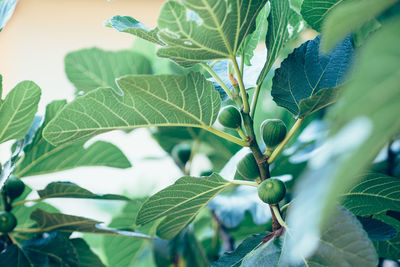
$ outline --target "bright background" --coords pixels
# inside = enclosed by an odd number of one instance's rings
[[[132,46],[134,36],[104,27],[103,22],[115,15],[129,15],[143,22],[150,27],[155,26],[157,17],[164,0],[116,0],[112,1],[100,0],[20,0],[13,16],[0,34],[0,72],[3,76],[3,97],[19,82],[26,80],[32,80],[42,88],[42,95],[39,112],[43,113],[47,104],[56,99],[65,99],[72,100],[74,88],[67,78],[64,71],[64,56],[69,52],[94,46],[109,50],[128,49]],[[109,141],[117,145],[131,161],[133,168],[124,170],[102,167],[79,168],[58,173],[27,178],[23,180],[36,189],[41,189],[50,181],[72,181],[96,193],[124,193],[133,196],[154,192],[168,185],[181,176],[180,172],[152,138],[146,129],[138,129],[127,135],[118,131],[105,134],[96,138]],[[89,217],[107,222],[110,218],[110,212],[116,212],[120,204],[104,201],[63,199],[50,201],[64,212]],[[0,145],[0,159],[2,163],[8,159],[11,142]],[[158,160],[144,160],[145,157],[158,157]]]

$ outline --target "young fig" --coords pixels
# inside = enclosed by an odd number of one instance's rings
[[[182,165],[183,166],[189,161],[191,154],[191,147],[189,144],[183,143],[181,143],[174,146],[171,152],[171,154],[173,158],[177,163]]]
[[[268,149],[269,148],[273,148],[283,141],[285,139],[287,131],[286,126],[282,120],[278,119],[269,119],[264,121],[261,125],[261,135],[264,142]]]
[[[259,169],[257,162],[252,153],[248,153],[241,159],[237,165],[237,170],[240,175],[244,178],[246,179],[253,180],[259,177],[260,176]]]
[[[222,126],[229,128],[236,129],[240,128],[242,123],[242,119],[241,115],[239,111],[236,107],[235,107],[231,105],[224,107],[220,112],[218,118],[218,120]]]
[[[0,212],[0,232],[6,233],[10,232],[15,228],[17,224],[17,220],[15,216],[10,212],[2,211],[4,212]]]
[[[20,196],[23,192],[25,188],[25,184],[19,179],[14,177],[10,177],[6,182],[4,186],[5,191],[10,198],[12,200]]]
[[[258,187],[258,195],[260,199],[264,202],[268,204],[276,204],[280,202],[284,197],[286,193],[286,189],[285,184],[280,180],[271,178],[263,181]]]

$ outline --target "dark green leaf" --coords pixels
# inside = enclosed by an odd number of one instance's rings
[[[308,98],[302,99],[299,103],[299,115],[298,113],[299,118],[304,118],[316,111],[336,102],[339,98],[341,90],[341,86],[336,86],[338,87],[329,88],[325,88],[321,89],[316,93]]]
[[[113,28],[121,32],[129,33],[156,44],[161,45],[165,44],[159,39],[158,34],[159,30],[156,28],[152,30],[147,27],[147,26],[131,17],[127,16],[115,16],[107,21],[106,26]]]
[[[338,86],[343,80],[351,62],[353,50],[351,37],[348,37],[327,55],[321,54],[319,50],[320,36],[313,40],[308,41],[294,50],[276,71],[273,79],[272,94],[274,100],[278,105],[286,108],[295,115],[299,116],[300,114],[304,115],[312,112],[318,108],[324,106],[332,100],[331,94],[326,91],[317,96],[315,96],[320,90],[327,88],[332,88]],[[301,100],[307,101],[300,107]],[[312,100],[310,100],[313,96],[316,97]],[[327,100],[323,97],[329,97]]]
[[[81,139],[112,130],[121,129],[131,129],[139,127],[162,126],[182,126],[197,127],[212,131],[211,126],[217,117],[221,101],[219,95],[214,89],[212,83],[205,80],[204,76],[198,73],[192,73],[188,75],[156,75],[152,76],[140,75],[125,76],[117,81],[118,85],[124,92],[123,96],[116,95],[112,90],[105,88],[99,88],[67,104],[45,128],[43,135],[50,142],[56,145]]]
[[[151,197],[144,203],[139,212],[136,221],[136,225],[141,225],[146,224],[159,218],[164,218],[157,228],[157,235],[164,239],[169,239],[173,237],[181,231],[197,214],[208,202],[227,187],[231,184],[216,174],[212,174],[211,176],[203,178],[199,178],[187,176],[181,178],[172,185],[162,190]]]
[[[131,164],[124,154],[114,145],[110,143],[102,141],[97,141],[86,148],[84,146],[86,140],[81,141],[70,144],[63,144],[56,147],[47,142],[43,137],[43,130],[48,124],[65,105],[66,101],[62,100],[52,102],[47,106],[45,119],[43,124],[35,134],[31,143],[24,148],[24,156],[18,162],[15,170],[14,175],[18,177],[22,177],[49,173],[84,166],[105,166],[119,168],[130,168]]]
[[[361,27],[365,23],[370,20],[373,19],[391,6],[398,2],[397,0],[382,0],[378,1],[372,0],[363,0],[359,1],[347,1],[339,5],[328,14],[322,26],[322,35],[321,50],[326,52],[333,48],[338,42],[345,38],[345,36]]]
[[[369,238],[374,242],[379,241],[385,241],[391,239],[397,235],[398,231],[394,227],[379,220],[375,219],[371,217],[363,217],[357,216],[358,219],[367,233]]]
[[[18,0],[4,0],[0,1],[0,31],[4,28],[6,24],[9,20],[14,12],[14,10],[17,4]]]
[[[257,247],[261,244],[263,239],[266,235],[267,234],[258,234],[260,235],[255,235],[246,239],[232,252],[227,252],[222,255],[217,261],[211,264],[211,267],[218,267],[233,266],[231,267],[240,266],[241,262],[246,255]]]
[[[330,0],[322,1],[308,0],[304,0],[301,9],[301,14],[303,18],[311,27],[317,31],[321,31],[321,27],[324,20],[331,11],[337,6],[344,2],[346,2],[349,0]]]
[[[74,238],[76,239],[70,239],[70,242],[74,248],[78,257],[79,267],[105,267],[105,266],[97,255],[92,251],[88,245],[84,240],[85,239],[78,238]]]
[[[142,55],[129,50],[111,51],[107,51],[96,48],[92,48],[71,52],[65,58],[65,70],[68,78],[75,86],[79,95],[101,87],[111,87],[116,93],[121,94],[122,92],[117,85],[115,81],[119,77],[130,74],[151,74],[152,70],[148,59]]]
[[[67,182],[52,182],[46,186],[43,190],[39,190],[37,191],[41,199],[54,198],[83,198],[92,199],[115,200],[122,200],[126,201],[130,199],[126,197],[121,195],[108,194],[102,195],[95,194],[73,183]]]
[[[33,263],[32,263],[23,250],[18,247],[18,246],[14,244],[10,245],[7,249],[2,251],[0,254],[0,264],[3,266],[24,267],[34,267]]]
[[[81,232],[88,233],[107,234],[127,237],[136,238],[152,239],[152,237],[139,233],[128,231],[120,231],[115,229],[104,227],[100,225],[101,222],[86,218],[77,216],[70,215],[59,213],[49,213],[39,208],[31,213],[31,219],[37,223],[39,230],[44,232],[47,231],[56,230],[66,232]]]
[[[31,81],[25,81],[16,85],[6,97],[3,101],[0,101],[0,143],[13,139],[22,139],[28,131],[34,119],[34,116],[37,110],[41,94],[41,89],[36,84]]]

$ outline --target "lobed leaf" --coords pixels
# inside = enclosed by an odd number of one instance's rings
[[[123,94],[116,83],[116,79],[122,76],[130,74],[150,74],[152,73],[150,61],[142,55],[129,50],[113,51],[107,51],[97,48],[92,48],[90,49],[85,49],[69,53],[65,58],[65,70],[68,78],[75,86],[78,94],[86,93],[100,87],[108,87],[113,89],[118,94]]]
[[[105,267],[105,266],[100,259],[90,248],[84,239],[80,238],[73,238],[75,239],[70,239],[70,242],[74,248],[77,254],[79,265],[79,267]]]
[[[56,147],[52,145],[43,138],[43,130],[62,108],[66,105],[66,101],[61,100],[52,102],[47,106],[45,119],[43,123],[35,133],[32,142],[24,147],[24,155],[17,163],[14,175],[18,177],[23,177],[60,171],[83,166],[105,166],[119,168],[128,168],[132,166],[129,161],[119,148],[110,143],[102,141],[97,141],[86,148],[84,146],[87,140],[82,140],[74,143],[64,144]]]
[[[40,99],[41,91],[39,87],[32,81],[25,81],[20,83],[7,95],[5,99],[0,101],[0,143],[2,143],[14,139],[22,139],[28,131],[34,119],[34,116],[37,111],[38,105]]]
[[[139,127],[162,126],[182,126],[209,129],[216,119],[220,106],[221,101],[218,93],[214,89],[212,83],[205,80],[204,76],[198,73],[191,73],[187,75],[156,75],[152,76],[140,75],[133,75],[120,78],[117,83],[123,91],[123,96],[117,95],[111,90],[107,88],[100,88],[78,98],[65,106],[45,128],[43,134],[45,139],[54,145],[58,145],[90,137],[103,132],[120,129],[131,129]]]
[[[164,239],[170,239],[180,232],[197,214],[210,200],[225,189],[230,183],[222,178],[217,174],[213,174],[204,178],[198,178],[187,176],[181,178],[172,185],[162,190],[151,197],[145,202],[139,211],[136,220],[136,225],[143,225],[160,218],[164,218],[157,228],[157,235]]]

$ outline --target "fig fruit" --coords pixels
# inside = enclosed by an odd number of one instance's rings
[[[286,193],[286,187],[284,183],[280,180],[271,178],[263,181],[258,187],[258,195],[261,200],[266,203],[271,204],[276,204],[280,202],[284,197]]]
[[[181,143],[174,146],[171,152],[171,154],[175,161],[184,166],[189,160],[191,155],[191,147],[189,144],[185,143]]]
[[[236,129],[240,128],[242,123],[242,119],[241,115],[239,111],[236,107],[235,107],[231,105],[224,107],[220,112],[218,118],[218,120],[222,126],[229,128]]]
[[[25,184],[19,179],[14,177],[10,177],[6,182],[4,186],[4,188],[7,194],[12,200],[20,196],[23,192],[25,188]]]
[[[257,162],[252,153],[248,153],[241,159],[237,165],[237,170],[240,175],[244,178],[246,179],[253,180],[259,177],[260,176],[259,169]]]
[[[17,224],[17,220],[15,216],[11,212],[7,212],[3,211],[4,212],[0,212],[0,232],[6,233],[10,232],[15,228]]]
[[[263,140],[265,144],[268,148],[272,148],[276,146],[284,140],[286,136],[287,131],[286,126],[282,120],[278,119],[269,119],[264,121],[261,125],[261,135]]]

